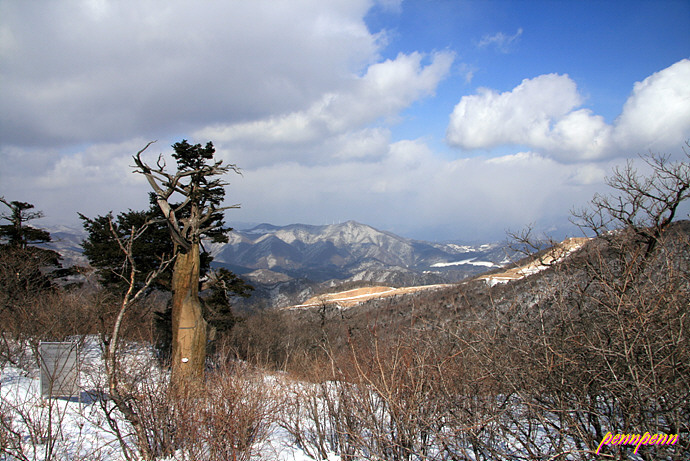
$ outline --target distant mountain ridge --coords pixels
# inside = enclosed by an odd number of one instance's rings
[[[454,243],[440,243],[409,239],[353,221],[329,225],[292,224],[280,226],[264,223],[248,229],[230,231],[227,244],[204,242],[204,247],[214,258],[213,265],[227,268],[240,275],[257,287],[256,296],[266,298],[271,305],[299,302],[314,294],[315,290],[350,282],[384,284],[392,286],[408,286],[443,283],[452,283],[509,263],[509,254],[504,246],[496,243],[473,246]],[[71,259],[77,259],[79,242],[86,236],[83,231],[70,232],[66,229],[48,229],[54,236],[52,247],[69,255]]]
[[[260,224],[252,228],[230,231],[228,244],[205,244],[205,248],[214,256],[214,265],[227,267],[253,283],[261,285],[275,285],[294,285],[299,281],[332,286],[349,282],[367,282],[397,286],[407,286],[442,283],[452,283],[510,262],[505,247],[496,243],[473,246],[450,243],[430,242],[406,238],[353,221],[338,224],[324,225],[291,224],[284,226]],[[298,298],[311,295],[313,290],[304,290]]]

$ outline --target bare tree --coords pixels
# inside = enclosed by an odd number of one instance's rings
[[[185,140],[172,146],[176,152],[172,154],[177,161],[177,172],[173,174],[166,172],[165,162],[160,155],[154,169],[141,159],[141,153],[153,143],[151,141],[133,157],[137,168],[136,172],[144,175],[155,193],[157,203],[168,225],[176,257],[172,276],[173,306],[172,318],[173,326],[172,372],[175,379],[198,380],[203,376],[206,356],[207,328],[199,298],[200,246],[202,237],[207,237],[219,242],[227,241],[226,232],[230,230],[224,227],[223,211],[240,205],[220,206],[225,195],[224,186],[228,184],[217,177],[232,171],[240,173],[238,167],[232,164],[224,165],[222,161],[212,161],[215,150],[211,141],[204,148],[200,144],[191,145]],[[172,202],[176,197],[181,197],[182,203]]]
[[[630,159],[623,168],[615,168],[611,177],[607,178],[607,184],[616,191],[610,195],[596,194],[591,201],[591,208],[573,211],[574,223],[583,229],[594,231],[597,236],[605,235],[614,229],[623,229],[634,233],[640,243],[644,245],[645,255],[649,256],[657,244],[661,235],[674,219],[681,203],[690,197],[690,165],[687,161],[671,162],[669,155],[649,154],[641,158],[651,169],[651,175],[641,176]],[[690,159],[690,153],[683,148],[686,159]]]
[[[136,289],[135,282],[137,270],[132,248],[134,241],[144,233],[148,225],[148,222],[138,229],[131,228],[129,237],[125,238],[120,237],[113,225],[112,216],[108,215],[111,234],[118,244],[126,261],[123,266],[129,269],[128,272],[119,274],[127,284],[127,289],[123,296],[117,316],[111,330],[110,337],[107,342],[105,366],[108,382],[109,395],[117,407],[134,428],[137,438],[139,448],[144,459],[151,459],[152,455],[146,429],[142,423],[140,414],[132,404],[132,400],[128,392],[124,390],[120,382],[120,371],[118,365],[118,350],[121,327],[125,316],[132,306],[143,297],[153,282],[161,273],[165,271],[174,258],[174,255],[168,258],[161,257],[158,268],[148,273],[142,286]],[[124,453],[128,457],[129,452],[123,438],[118,436]],[[111,418],[109,422],[119,436],[116,422]]]

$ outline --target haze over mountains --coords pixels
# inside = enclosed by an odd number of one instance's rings
[[[255,295],[247,303],[263,298],[267,305],[277,305],[304,300],[318,290],[351,282],[368,282],[393,286],[406,286],[455,282],[506,264],[511,256],[503,244],[491,243],[473,246],[456,243],[441,243],[409,239],[353,221],[329,225],[294,224],[283,226],[260,224],[249,229],[233,230],[228,234],[229,242],[224,244],[205,243],[203,247],[214,256],[213,266],[228,268],[256,286]],[[85,234],[74,229],[52,228],[53,241],[51,246],[62,253],[69,262],[85,263],[79,245]]]

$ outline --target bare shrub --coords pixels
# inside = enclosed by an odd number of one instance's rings
[[[209,372],[202,388],[172,382],[169,371],[160,368],[152,354],[142,353],[141,346],[133,355],[123,353],[118,364],[120,393],[118,398],[126,400],[131,415],[122,422],[120,407],[110,400],[106,392],[98,393],[102,396],[100,403],[112,432],[120,441],[123,452],[128,459],[142,458],[151,460],[169,458],[180,460],[246,460],[260,452],[281,409],[282,397],[272,383],[266,381],[262,372],[243,365],[227,365]],[[130,421],[132,414],[136,419],[136,427]]]
[[[578,253],[533,277],[502,286],[468,284],[450,302],[446,293],[424,302],[454,303],[455,322],[440,322],[423,313],[424,303],[406,329],[376,327],[350,335],[348,350],[331,346],[331,336],[323,343],[326,359],[314,363],[321,371],[311,373],[310,382],[294,386],[289,400],[292,411],[281,421],[297,445],[315,459],[325,459],[331,453],[339,453],[343,459],[443,459],[512,460],[557,459],[590,460],[606,432],[681,434],[675,446],[639,448],[640,459],[684,460],[689,452],[690,390],[688,310],[690,306],[690,222],[671,225],[658,240],[652,253],[646,256],[646,246],[620,232],[619,239],[594,240]],[[628,446],[605,447],[605,454],[626,459]],[[379,311],[377,319],[388,319],[386,311]]]
[[[687,379],[690,347],[686,318],[690,304],[688,222],[670,225],[658,238],[649,253],[649,242],[636,239],[637,233],[622,231],[591,242],[576,255],[536,277],[514,284],[515,288],[528,303],[508,304],[510,298],[496,299],[495,310],[500,312],[492,326],[499,341],[491,342],[498,352],[511,358],[512,366],[498,369],[505,392],[515,396],[515,403],[507,407],[502,426],[513,443],[514,451],[507,459],[522,459],[519,454],[526,453],[532,457],[567,456],[573,459],[591,459],[596,448],[607,432],[622,433],[642,432],[680,434],[680,440],[687,440],[690,386]],[[641,448],[637,455],[643,459],[684,459],[688,453],[688,442],[671,447]],[[606,452],[624,458],[627,447],[608,447]]]
[[[47,461],[98,460],[106,457],[107,447],[102,446],[100,441],[94,441],[87,433],[66,431],[77,420],[81,421],[90,413],[90,409],[69,399],[42,398],[35,379],[17,376],[12,378],[34,382],[26,387],[17,385],[11,392],[4,388],[0,400],[0,460],[43,460]]]
[[[63,341],[67,339],[76,339],[80,341],[87,335],[97,333],[97,312],[93,299],[93,294],[81,289],[68,290],[70,291],[53,290],[35,293],[32,297],[26,296],[22,302],[15,305],[12,311],[5,311],[0,317],[2,328],[0,332],[0,366],[7,363],[23,369],[30,369],[36,366],[33,358],[37,356],[38,344],[42,341]],[[33,351],[33,356],[26,352]]]
[[[292,437],[293,443],[313,459],[326,460],[331,452],[340,454],[342,459],[350,459],[356,451],[351,434],[358,434],[364,431],[354,413],[353,388],[354,384],[335,379],[339,374],[335,369],[334,360],[319,360],[313,362],[311,368],[300,370],[300,381],[288,380],[284,390],[285,398],[285,410],[281,415],[279,424]]]
[[[288,310],[270,309],[250,316],[244,319],[235,326],[227,346],[231,349],[233,357],[275,370],[288,371],[294,375],[309,379],[313,364],[327,359],[325,345],[328,340],[340,338],[346,342],[345,336],[340,329],[334,326],[337,322],[330,317],[334,314],[329,312],[327,319],[316,310]],[[346,328],[341,323],[340,328]]]
[[[598,237],[562,261],[552,261],[545,270],[522,280],[491,287],[482,282],[468,282],[446,291],[368,302],[332,318],[325,310],[278,312],[250,319],[235,332],[247,345],[245,357],[258,356],[308,382],[290,386],[289,410],[280,422],[298,445],[314,459],[325,459],[333,452],[346,459],[427,460],[439,459],[512,460],[599,459],[595,451],[607,432],[680,434],[674,446],[639,447],[638,459],[682,460],[690,457],[690,323],[690,223],[673,221],[680,203],[690,197],[688,163],[672,164],[667,157],[654,156],[646,158],[654,176],[641,178],[631,165],[615,171],[610,183],[618,196],[595,196],[592,209],[575,215]],[[628,459],[631,450],[624,446],[605,446],[603,455],[615,459]],[[522,246],[541,251],[542,242],[532,242],[530,233],[516,234]]]
[[[443,423],[439,395],[438,359],[433,348],[418,339],[402,332],[397,340],[381,343],[375,334],[360,352],[353,346],[352,362],[354,375],[349,378],[357,384],[353,408],[357,417],[370,436],[363,437],[362,433],[350,434],[356,441],[360,452],[373,454],[384,459],[405,460],[427,458],[432,454],[435,438]]]
[[[4,398],[0,400],[0,455],[11,457],[21,460],[27,459],[27,455],[25,455],[22,443],[22,434],[14,421],[13,409]]]
[[[642,459],[685,460],[690,453],[689,396],[690,331],[686,321],[690,304],[690,223],[674,221],[680,203],[690,197],[690,167],[687,162],[670,163],[668,156],[651,155],[642,158],[652,170],[649,176],[640,176],[632,163],[616,170],[608,181],[615,195],[595,195],[590,209],[573,213],[579,225],[598,236],[575,255],[535,277],[511,284],[515,294],[497,291],[491,301],[496,319],[485,327],[487,332],[494,330],[492,346],[504,356],[511,357],[512,367],[497,367],[505,393],[514,395],[515,401],[502,416],[502,427],[515,449],[504,456],[508,459],[531,459],[538,457],[592,459],[594,451],[607,432],[622,433],[642,432],[677,434],[682,442],[672,447],[641,448],[637,455]],[[627,456],[628,446],[606,447],[605,454],[621,459]]]
[[[271,433],[272,427],[282,406],[282,399],[271,383],[266,382],[263,374],[246,366],[235,364],[210,373],[203,389],[199,392],[191,392],[188,388],[180,389],[176,397],[177,417],[175,435],[176,444],[180,447],[179,459],[190,460],[204,459],[213,461],[238,460],[247,460],[260,453],[263,444]]]
[[[374,329],[370,334],[352,338],[349,351],[330,352],[330,361],[320,363],[324,369],[331,370],[329,379],[324,379],[329,373],[323,373],[321,382],[297,384],[291,391],[290,409],[282,423],[300,447],[314,459],[326,459],[330,452],[338,453],[344,459],[384,459],[389,460],[444,459],[443,440],[447,436],[448,402],[442,388],[445,379],[451,377],[448,367],[452,365],[443,349],[437,350],[438,343],[430,342],[427,335],[412,330],[398,331],[397,340],[381,341]]]

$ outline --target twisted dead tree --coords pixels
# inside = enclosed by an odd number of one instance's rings
[[[191,145],[185,140],[173,145],[173,156],[177,162],[177,172],[168,173],[161,154],[153,168],[142,160],[141,154],[154,142],[150,142],[133,157],[136,164],[136,172],[143,174],[154,191],[156,201],[166,221],[174,247],[175,260],[172,279],[172,324],[173,334],[172,371],[174,380],[197,381],[203,377],[206,357],[207,326],[202,314],[202,308],[199,298],[200,246],[202,238],[208,238],[216,242],[227,242],[226,234],[230,229],[224,226],[224,210],[240,207],[239,205],[221,206],[225,195],[224,186],[228,184],[220,178],[231,171],[240,174],[239,168],[233,164],[223,165],[223,161],[214,161],[215,148],[212,143]]]

